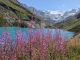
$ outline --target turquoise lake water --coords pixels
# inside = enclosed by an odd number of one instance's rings
[[[9,32],[11,37],[14,39],[16,38],[16,30],[19,28],[15,27],[10,27],[4,28],[6,27],[0,27],[0,36],[4,31],[8,31]],[[75,32],[71,32],[67,31],[61,29],[60,32],[62,37],[70,38],[73,37],[74,33]],[[49,29],[45,28],[43,29],[39,29],[31,28],[33,31],[40,30],[44,31],[45,34],[46,32],[47,34],[48,30],[52,33],[51,34],[55,35],[56,33],[56,29]],[[29,28],[20,28],[20,29],[22,32],[25,39],[27,37],[29,33],[28,30]]]

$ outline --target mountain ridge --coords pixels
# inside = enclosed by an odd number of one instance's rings
[[[29,22],[33,16],[33,19],[37,20],[35,21],[40,20],[40,17],[36,15],[23,6],[22,5],[18,0],[0,0],[0,26],[6,26],[5,23],[6,22],[7,22],[9,26],[14,26],[21,25],[27,27],[27,23],[29,23]],[[21,21],[18,21],[19,20]],[[2,22],[3,22],[3,23],[2,24]]]
[[[29,10],[33,12],[37,15],[41,16],[43,19],[44,20],[53,20],[57,22],[60,22],[61,19],[61,21],[70,16],[72,16],[78,13],[79,11],[80,13],[80,8],[72,9],[68,11],[62,12],[64,11],[56,10],[48,10],[46,11],[38,10],[32,7],[27,7]],[[25,6],[26,8],[26,5]]]

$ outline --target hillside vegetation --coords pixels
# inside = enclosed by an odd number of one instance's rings
[[[6,22],[8,26],[18,26],[16,25],[26,26],[27,28],[27,25],[30,21],[32,19],[38,21],[40,20],[39,16],[38,16],[34,14],[26,8],[19,2],[16,0],[0,0],[0,26],[5,26],[5,24]],[[18,20],[20,21],[17,21]]]
[[[63,21],[56,24],[54,25],[57,26],[60,28],[74,32],[79,33],[80,31],[80,15],[78,13],[77,15],[68,17]]]

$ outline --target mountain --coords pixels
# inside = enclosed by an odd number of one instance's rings
[[[35,12],[33,13],[39,16],[44,20],[47,20],[55,22],[60,20],[62,17],[64,13],[60,11],[48,11],[50,10],[46,11],[38,10],[32,7],[27,8],[32,12]]]
[[[38,10],[32,7],[27,7],[30,11],[39,16],[42,18],[44,19],[42,20],[51,20],[49,21],[53,20],[55,22],[59,22],[65,20],[67,17],[72,16],[78,13],[79,11],[80,13],[80,9],[79,8],[70,10],[68,11],[62,12],[64,11],[53,11],[47,10],[49,11],[44,11]],[[26,5],[25,4],[25,6],[26,6]]]
[[[66,19],[62,21],[55,24],[55,26],[63,29],[68,30],[73,32],[78,33],[80,32],[80,12],[76,13],[75,15],[67,17]]]
[[[79,25],[80,27],[80,17],[79,19],[80,15],[79,16],[80,12],[80,8],[73,9],[65,12],[59,11],[44,11],[38,10],[32,7],[28,7],[28,9],[31,9],[29,10],[33,12],[37,15],[42,17],[40,18],[44,18],[42,19],[45,20],[49,22],[49,24],[47,25],[49,28],[50,23],[52,28],[58,27],[66,30],[72,31],[77,33],[80,32],[79,28],[80,29]]]
[[[30,21],[32,18],[33,16],[33,19],[37,21],[38,20],[40,20],[40,17],[39,17],[32,12],[28,9],[23,6],[24,5],[19,2],[17,1],[19,0],[0,0],[0,26],[6,26],[6,22],[8,26],[18,26],[18,25],[22,26],[26,26],[27,28],[27,25]]]
[[[75,32],[79,32],[80,30],[79,31],[80,27],[79,28],[80,24],[80,8],[76,9],[73,9],[69,11],[64,12],[60,11],[48,11],[50,10],[46,11],[38,10],[32,7],[26,6],[26,5],[21,3],[16,0],[0,0],[0,26],[15,26],[28,27],[28,24],[31,24],[29,25],[33,24],[33,27],[42,27],[40,26],[48,28],[54,28],[58,26],[63,29],[68,30]],[[34,24],[32,23],[30,23],[32,18],[33,21],[34,19]]]
[[[57,21],[55,22],[59,22],[65,20],[67,17],[72,16],[76,14],[80,11],[79,9],[71,9],[73,10],[63,12],[61,11],[48,11],[48,14],[47,14],[51,19]]]

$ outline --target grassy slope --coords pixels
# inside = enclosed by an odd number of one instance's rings
[[[80,45],[80,33],[78,34],[71,39],[67,41],[70,41],[68,42],[70,46],[71,44],[73,46]]]
[[[80,29],[79,25],[80,27],[80,19],[73,19],[75,20],[70,20],[62,22],[56,24],[56,26],[58,26],[63,29],[75,32],[77,33],[80,32],[79,28]]]
[[[17,17],[21,19],[20,20],[24,18],[26,18],[27,22],[28,21],[30,20],[32,16],[34,16],[34,20],[37,21],[41,20],[42,19],[38,16],[37,16],[32,12],[27,9],[28,8],[23,7],[21,3],[16,0],[0,0],[0,3],[6,5],[4,6],[0,6],[0,9],[2,9],[4,10],[0,10],[0,14],[1,16],[0,17],[4,18],[2,17],[4,17],[6,13],[4,12],[7,12],[10,17],[11,17],[13,18],[9,20],[14,20],[12,19]],[[0,21],[2,21],[4,20],[2,19],[0,19]],[[0,25],[1,27],[2,25],[3,24]],[[7,8],[5,8],[6,6]],[[10,8],[8,8],[8,7],[9,7]],[[5,9],[3,9],[3,8],[4,8]],[[13,12],[13,10],[14,10],[14,11]],[[8,18],[9,18],[9,17],[8,16]],[[1,23],[3,22],[0,22]]]
[[[10,7],[12,7],[12,8],[17,10],[21,12],[31,14],[28,10],[25,10],[19,6],[17,6],[18,4],[16,6],[17,1],[14,5],[13,3],[15,2],[12,3],[11,1],[7,0],[0,0],[0,2],[1,2]]]

